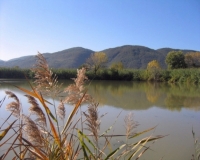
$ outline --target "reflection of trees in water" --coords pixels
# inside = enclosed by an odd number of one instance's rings
[[[196,111],[200,110],[200,98],[198,97],[191,97],[181,96],[169,95],[165,100],[166,107],[170,110],[175,111],[173,110],[180,111],[184,106],[184,108],[188,108]]]
[[[100,101],[100,103],[113,106],[118,107],[125,109],[147,109],[154,105],[163,108],[167,107],[168,109],[173,110],[179,111],[183,108],[192,108],[198,110],[200,105],[200,101],[198,100],[200,96],[199,87],[195,86],[183,85],[178,85],[162,83],[153,83],[139,82],[141,83],[135,82],[130,82],[102,81],[93,81],[89,89],[93,96]]]
[[[147,87],[145,89],[147,100],[152,103],[156,103],[160,96],[161,96],[161,92],[160,92],[158,83],[148,83]]]
[[[145,90],[147,86],[144,86],[147,84],[145,83],[132,82],[118,81],[93,81],[90,87],[89,86],[89,91],[94,97],[96,99],[100,101],[100,103],[104,103],[104,104],[125,109],[146,109],[150,107],[151,107],[152,103],[151,103],[147,100]],[[103,102],[101,101],[102,99],[103,101]]]
[[[187,84],[168,84],[168,86],[166,92],[167,96],[165,100],[165,104],[167,108],[171,110],[175,110],[180,111],[182,107],[196,110],[200,110],[200,86],[198,86],[193,84],[189,84],[185,83]]]
[[[165,108],[172,110],[180,111],[183,108],[187,108],[195,110],[200,110],[200,86],[191,85],[187,84],[183,85],[179,85],[163,83],[138,82],[123,81],[93,81],[87,84],[86,88],[88,88],[88,92],[100,103],[100,106],[105,105],[109,105],[114,107],[132,110],[132,109],[141,110],[147,109],[154,105],[158,107]],[[10,90],[16,93],[22,94],[18,89],[12,86],[13,84],[19,86],[30,89],[29,84],[25,81],[15,81],[14,82],[10,81],[8,83],[0,85],[0,90]],[[63,84],[63,88],[66,88],[73,81],[61,81]],[[67,95],[62,95],[65,96]]]
[[[176,96],[170,95],[166,97],[165,102],[166,106],[169,110],[174,111],[175,110],[180,111],[183,106],[183,97],[181,96]]]
[[[171,94],[179,96],[192,97],[200,97],[200,86],[192,84],[185,83],[183,84],[167,84],[167,86],[165,92],[170,95]]]

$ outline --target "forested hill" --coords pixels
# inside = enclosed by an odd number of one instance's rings
[[[108,60],[107,66],[108,66],[114,62],[122,62],[125,68],[133,68],[137,69],[142,68],[146,68],[146,67],[148,63],[149,62],[153,60],[157,60],[163,68],[166,68],[165,59],[167,53],[173,50],[178,50],[180,49],[164,48],[163,48],[155,50],[147,47],[142,46],[138,46],[127,45],[103,50],[101,51],[107,54]],[[80,47],[74,47],[76,48],[72,48],[57,52],[53,53],[45,53],[43,54],[51,68],[77,68],[79,67],[86,62],[86,60],[94,51]],[[21,68],[32,68],[36,61],[35,56],[25,56],[18,58],[12,59],[8,61],[4,61],[0,60],[0,67],[15,67],[17,66]],[[194,50],[181,50],[185,53],[190,52],[194,52]]]

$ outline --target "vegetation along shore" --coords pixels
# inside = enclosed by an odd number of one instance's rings
[[[199,68],[200,64],[200,52],[192,52],[184,54],[180,51],[172,51],[167,54],[165,61],[168,67],[167,69],[162,69],[158,61],[157,60],[153,60],[148,63],[146,69],[131,69],[125,68],[122,62],[116,62],[112,63],[109,67],[106,66],[107,58],[106,54],[102,52],[98,52],[91,55],[87,60],[81,67],[87,68],[86,74],[89,79],[98,80],[114,80],[137,81],[154,81],[176,83],[191,83],[196,84],[200,83],[200,72]],[[17,67],[0,67],[0,78],[3,79],[9,78],[18,79],[23,79],[26,77],[30,79],[34,79],[34,72],[29,69],[20,68],[16,66]],[[57,75],[58,79],[70,79],[76,76],[76,69],[64,69],[59,68],[51,70]]]
[[[14,159],[49,160],[74,160],[79,159],[92,160],[125,159],[139,159],[150,147],[148,143],[159,139],[166,136],[153,136],[151,135],[138,139],[138,137],[143,135],[148,132],[152,132],[156,129],[154,127],[138,132],[132,132],[138,124],[134,121],[132,112],[124,118],[125,128],[125,134],[119,135],[110,133],[115,125],[116,121],[107,129],[100,134],[101,117],[106,116],[98,114],[98,103],[92,96],[88,94],[84,86],[85,82],[89,79],[85,76],[86,68],[77,69],[77,76],[73,79],[74,83],[69,85],[63,90],[60,83],[58,83],[57,78],[49,68],[44,58],[41,54],[36,55],[38,59],[36,66],[30,70],[34,73],[34,85],[30,84],[31,90],[28,90],[22,87],[15,86],[24,93],[28,100],[30,106],[27,114],[23,112],[23,105],[17,95],[11,91],[6,90],[5,93],[6,97],[0,100],[0,110],[7,96],[11,101],[6,105],[6,109],[10,111],[10,115],[0,124],[0,146],[8,146],[0,156],[0,160],[5,160],[9,155]],[[111,138],[120,136],[124,138],[123,144],[116,148],[111,145]],[[65,107],[66,103],[74,106],[70,114],[66,112]],[[81,107],[85,102],[88,106],[87,111],[82,111]],[[56,97],[60,99],[58,106],[55,102]],[[65,97],[61,96],[64,92],[68,94]],[[59,118],[64,122],[60,124]],[[11,122],[11,116],[15,119]],[[48,101],[43,98],[49,97]],[[100,145],[100,138],[103,145]],[[68,119],[65,118],[67,115],[68,114]]]

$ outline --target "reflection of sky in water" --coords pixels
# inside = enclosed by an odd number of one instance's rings
[[[200,112],[196,112],[188,109],[183,109],[179,112],[172,112],[168,110],[159,108],[155,106],[147,110],[138,111],[138,110],[133,111],[134,115],[134,119],[140,124],[135,130],[138,132],[152,127],[157,126],[154,132],[149,132],[155,135],[169,135],[161,140],[156,141],[152,146],[153,151],[148,151],[145,155],[146,159],[150,155],[151,159],[160,159],[162,156],[165,159],[175,160],[179,159],[184,160],[190,159],[193,152],[193,148],[192,127],[193,127],[197,137],[200,137],[200,129],[199,125],[200,119]],[[109,106],[105,106],[103,110],[108,112],[107,118],[102,118],[102,128],[106,128],[111,125],[112,125],[114,121],[121,110]],[[120,115],[114,128],[114,134],[124,134],[125,132],[124,121],[124,117],[130,112],[124,110]],[[124,139],[120,137],[114,139],[112,143],[116,145],[121,143]],[[151,134],[145,134],[147,136]]]
[[[100,84],[97,83],[93,85],[89,92],[93,93],[92,95],[97,97],[101,100],[99,108],[99,115],[107,113],[101,120],[101,133],[114,124],[113,129],[108,134],[125,134],[124,117],[130,112],[134,112],[134,118],[140,125],[134,131],[141,131],[158,125],[152,135],[169,135],[166,137],[157,141],[147,153],[145,153],[147,160],[150,153],[151,159],[159,159],[163,157],[165,159],[175,160],[179,159],[183,160],[190,159],[193,152],[192,127],[193,127],[197,137],[200,137],[200,129],[199,125],[200,119],[200,113],[199,108],[200,104],[198,100],[199,96],[191,92],[188,97],[183,93],[178,94],[178,89],[173,87],[173,94],[169,94],[170,88],[158,89],[151,85],[147,90],[144,86],[132,86],[131,84],[127,87],[123,85],[122,88],[109,85],[105,86],[100,86],[106,83]],[[7,85],[2,85],[0,88],[0,100],[4,98],[5,94],[4,90],[11,90],[17,95],[22,105],[24,114],[28,113],[28,109],[30,106],[27,99],[24,94],[17,89]],[[4,120],[8,117],[9,113],[5,109],[6,105],[13,100],[7,98],[0,109],[1,125]],[[111,140],[114,148],[118,147],[126,140],[121,137],[116,137]],[[69,115],[74,106],[66,105],[66,114]],[[80,110],[87,111],[87,105],[83,105]],[[79,119],[80,114],[78,113],[75,120]],[[187,102],[183,101],[183,98],[186,98]],[[59,102],[55,101],[56,107]],[[23,83],[16,82],[23,86]],[[2,152],[2,147],[0,150],[0,155]],[[192,103],[192,106],[186,106]],[[178,103],[174,104],[177,99]],[[8,121],[12,122],[13,118]],[[103,144],[100,140],[100,145]],[[49,98],[48,101],[52,102]],[[50,106],[51,110],[54,109]],[[149,134],[145,134],[147,137]],[[116,119],[116,123],[114,123]]]

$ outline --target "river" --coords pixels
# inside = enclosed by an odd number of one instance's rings
[[[193,129],[197,138],[200,138],[200,129],[199,125],[200,119],[200,86],[191,85],[189,84],[179,85],[163,83],[132,82],[122,81],[93,81],[86,85],[89,94],[92,95],[95,100],[99,102],[99,106],[98,111],[100,115],[107,113],[101,120],[101,132],[102,132],[109,128],[116,121],[112,134],[125,134],[125,128],[124,119],[127,114],[131,112],[134,116],[134,120],[138,122],[139,126],[133,131],[137,132],[156,126],[154,130],[145,136],[152,135],[168,135],[154,143],[150,143],[150,149],[139,159],[146,160],[148,159],[157,160],[161,159],[166,160],[187,160],[191,159],[194,152],[194,140],[192,134],[192,129]],[[23,93],[12,85],[15,85],[29,89],[30,88],[27,82],[22,80],[3,80],[7,83],[0,83],[0,100],[4,98],[5,94],[5,90],[10,90],[18,96],[23,107],[23,111],[24,113],[28,112],[28,108],[27,99],[25,98]],[[9,114],[5,109],[6,105],[11,101],[7,97],[0,109],[0,114],[1,124],[6,119]],[[124,141],[122,137],[113,138],[112,143],[113,147],[119,147]],[[70,114],[72,107],[70,105],[66,105],[66,113]],[[73,81],[62,81],[64,87],[68,86]],[[1,147],[0,150],[0,155],[3,153],[5,148]],[[88,105],[84,105],[82,109],[86,111]]]

